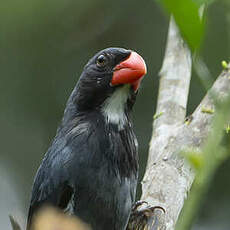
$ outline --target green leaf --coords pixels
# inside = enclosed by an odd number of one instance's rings
[[[180,30],[182,35],[187,42],[190,47],[192,51],[194,51],[199,48],[203,36],[204,30],[204,21],[200,19],[199,12],[200,4],[201,0],[160,0],[161,3],[166,10],[173,15],[176,22]]]
[[[183,152],[181,153],[184,158],[187,159],[187,160],[195,170],[201,170],[204,165],[204,158],[201,152],[198,152],[194,150],[194,151]]]
[[[204,5],[202,4],[208,5],[214,2],[216,0],[194,0],[194,3],[195,1],[198,5],[199,3],[199,6]]]

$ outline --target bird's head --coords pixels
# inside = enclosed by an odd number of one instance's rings
[[[84,68],[78,83],[77,92],[78,90],[77,104],[78,104],[86,109],[94,108],[102,105],[104,101],[119,89],[126,85],[126,88],[130,88],[130,93],[137,93],[142,78],[146,73],[146,67],[145,63],[143,59],[140,55],[133,51],[120,48],[108,48],[99,52],[91,58]]]
[[[117,114],[122,110],[124,110],[126,104],[130,109],[134,103],[137,92],[142,78],[146,73],[146,66],[144,60],[140,55],[133,51],[120,48],[108,48],[99,52],[91,58],[84,68],[75,90],[74,95],[74,103],[80,111],[100,110],[104,113]]]

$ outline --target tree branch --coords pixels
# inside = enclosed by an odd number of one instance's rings
[[[188,191],[189,191],[194,178],[194,172],[182,157],[177,154],[187,147],[200,148],[206,138],[211,127],[211,122],[215,108],[211,95],[215,94],[219,98],[226,97],[230,90],[230,66],[220,75],[200,104],[187,122],[183,122],[185,117],[191,71],[191,60],[190,53],[187,47],[183,42],[180,36],[175,24],[171,18],[168,36],[167,47],[164,61],[162,69],[160,73],[161,77],[157,107],[157,114],[153,123],[153,132],[150,144],[149,154],[147,166],[144,178],[142,182],[142,189],[143,191],[141,199],[146,201],[153,206],[162,206],[166,211],[164,214],[162,211],[159,217],[162,220],[157,228],[170,230],[174,229],[177,220],[184,203]]]
[[[163,114],[159,118],[154,121],[154,130],[156,130],[162,125],[173,125],[179,122],[183,122],[186,114],[186,109],[189,90],[189,86],[191,77],[191,67],[192,63],[191,56],[190,52],[187,46],[184,42],[181,37],[178,29],[174,21],[173,17],[171,17],[168,34],[165,56],[163,62],[163,64],[159,74],[160,76],[160,85],[159,89],[157,105],[156,114]]]

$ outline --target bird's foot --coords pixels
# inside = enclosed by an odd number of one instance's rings
[[[159,217],[155,212],[156,210],[160,210],[161,212],[165,213],[165,209],[163,207],[159,206],[153,206],[149,205],[146,201],[137,201],[134,205],[132,209],[128,225],[126,230],[142,230],[146,229],[149,230],[153,230],[158,229],[159,221]]]

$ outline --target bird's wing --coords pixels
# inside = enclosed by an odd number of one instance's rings
[[[75,192],[71,177],[74,175],[70,175],[72,170],[77,174],[77,164],[71,164],[73,157],[78,160],[79,154],[84,154],[85,145],[81,143],[86,143],[86,139],[90,136],[88,127],[88,123],[82,123],[79,121],[77,126],[75,126],[72,123],[65,133],[61,130],[59,130],[51,146],[48,150],[38,170],[34,180],[30,205],[28,216],[28,221],[27,226],[30,226],[31,219],[33,215],[38,209],[40,207],[45,204],[51,205],[59,208],[67,212],[72,212]],[[78,163],[75,160],[74,163]],[[78,150],[76,153],[76,149]]]
[[[28,216],[28,225],[30,225],[31,219],[33,215],[38,209],[40,207],[44,204],[51,205],[60,208],[64,210],[67,209],[73,195],[73,187],[71,186],[69,178],[70,178],[67,168],[65,166],[65,161],[68,161],[68,157],[70,153],[70,151],[67,145],[60,144],[57,147],[54,142],[51,147],[48,151],[42,163],[39,168],[34,181],[30,206]]]

